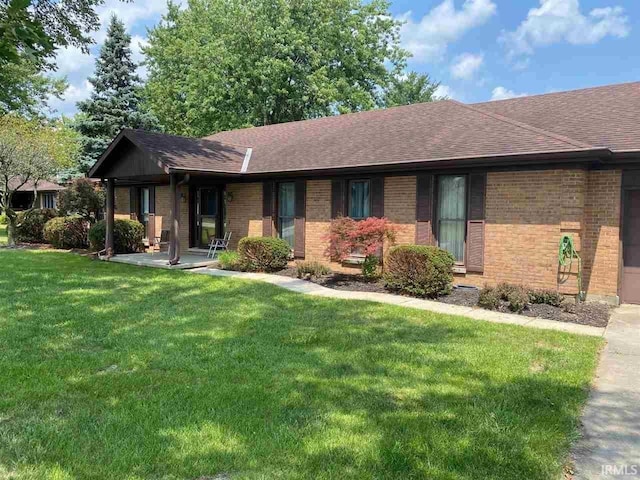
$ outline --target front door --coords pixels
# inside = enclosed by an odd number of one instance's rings
[[[219,237],[221,232],[218,232],[219,226],[220,211],[219,206],[219,192],[217,188],[208,188],[198,188],[196,194],[196,240],[195,245],[200,248],[207,248],[211,239]]]
[[[621,294],[621,298],[622,302],[627,303],[640,304],[640,190],[626,190],[624,196],[623,261],[623,274]]]

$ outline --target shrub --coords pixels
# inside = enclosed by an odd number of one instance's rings
[[[478,302],[478,306],[485,309],[490,310],[499,310],[501,304],[501,300],[499,292],[493,287],[485,286],[480,292]]]
[[[312,277],[320,277],[326,275],[330,273],[330,269],[325,265],[319,262],[311,261],[306,261],[302,262],[296,262],[297,274],[298,278],[305,278],[308,274]]]
[[[44,232],[44,227],[47,222],[56,216],[56,211],[52,209],[33,209],[18,213],[16,221],[17,226],[15,232],[17,241],[29,243],[45,243]]]
[[[253,271],[259,271],[270,272],[280,270],[286,267],[291,255],[291,249],[288,243],[281,239],[273,237],[245,237],[240,240],[238,247],[238,252],[246,269]]]
[[[564,301],[563,295],[558,292],[554,290],[530,290],[529,293],[529,302],[533,304],[544,304],[553,306],[560,307]]]
[[[220,264],[221,268],[225,270],[242,271],[244,270],[243,264],[240,256],[237,252],[233,251],[224,251],[219,253],[217,257]]]
[[[372,281],[376,280],[380,277],[379,272],[379,267],[380,261],[378,257],[373,255],[365,257],[364,261],[362,265],[362,272],[363,276],[366,281]]]
[[[453,279],[452,268],[456,259],[449,253],[437,247],[412,245],[410,246],[398,246],[391,249],[387,257],[384,278],[385,285],[389,290],[402,292],[422,297],[437,297],[438,295],[450,293]]]
[[[6,225],[8,223],[8,219],[6,215],[7,214],[0,214],[0,225]]]
[[[58,193],[57,205],[61,215],[77,214],[92,224],[97,218],[99,213],[105,204],[105,193],[99,184],[93,182],[87,178],[77,178],[64,190]]]
[[[524,310],[529,302],[529,294],[523,287],[511,285],[503,283],[494,288],[485,286],[480,293],[478,304],[480,307],[491,310],[501,310],[503,305],[509,310],[513,312],[520,313]]]
[[[57,217],[48,221],[45,225],[44,230],[44,237],[47,242],[60,249],[82,248],[87,245],[88,235],[88,229],[87,222],[82,218],[78,216],[71,216],[69,217]]]
[[[134,220],[126,219],[116,219],[114,225],[114,247],[115,253],[121,254],[126,253],[135,253],[143,250],[144,227],[141,223]],[[89,231],[89,241],[91,249],[95,251],[101,251],[105,249],[106,226],[106,221],[102,220],[93,225]]]

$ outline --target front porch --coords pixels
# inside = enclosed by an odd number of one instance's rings
[[[217,264],[217,260],[211,259],[201,254],[188,252],[180,257],[179,263],[172,266],[168,252],[161,253],[147,253],[125,254],[116,255],[109,257],[105,257],[105,261],[155,268],[184,270],[207,267],[213,266]]]

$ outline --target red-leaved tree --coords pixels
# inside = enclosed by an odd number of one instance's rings
[[[354,253],[363,255],[367,258],[378,257],[382,250],[385,240],[393,244],[395,242],[396,230],[395,226],[386,218],[371,217],[357,221],[348,217],[340,217],[332,221],[330,228],[328,254],[332,259],[343,261]]]

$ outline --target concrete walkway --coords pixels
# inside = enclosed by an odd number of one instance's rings
[[[640,306],[625,305],[615,310],[605,334],[607,344],[602,354],[595,382],[582,418],[582,436],[574,448],[575,480],[609,479],[620,478],[640,478]]]
[[[561,322],[513,314],[509,314],[468,307],[446,304],[440,302],[384,293],[344,291],[328,288],[308,281],[277,275],[258,273],[228,271],[211,268],[196,268],[187,272],[213,276],[230,277],[264,281],[284,288],[291,291],[317,296],[331,298],[364,300],[395,305],[451,315],[460,315],[474,319],[498,323],[503,323],[543,329],[563,331],[578,334],[594,336],[603,336],[605,329],[600,327],[595,327]]]

